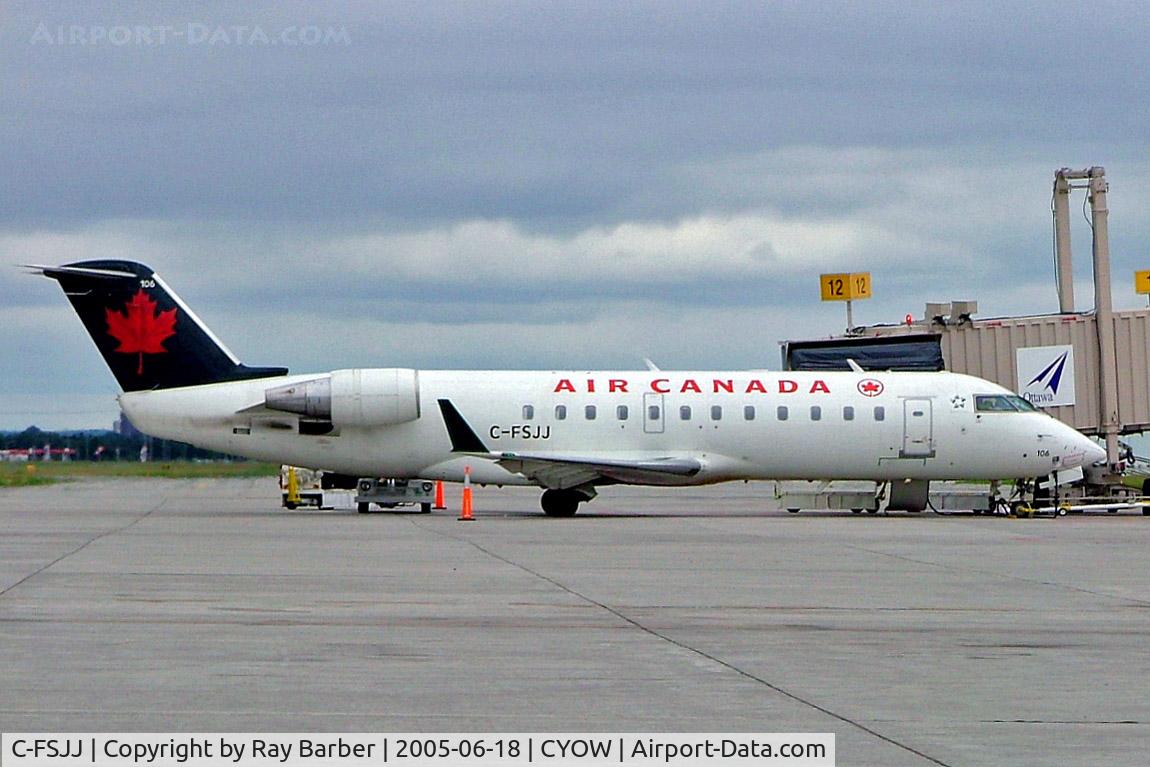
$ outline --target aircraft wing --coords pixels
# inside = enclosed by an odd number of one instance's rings
[[[701,462],[692,458],[658,457],[643,460],[607,459],[601,457],[557,455],[552,454],[504,452],[490,455],[498,464],[509,470],[523,475],[548,488],[564,489],[592,483],[603,478],[626,483],[663,484],[678,484],[675,479],[694,476],[702,469]]]
[[[654,456],[636,459],[586,455],[571,455],[547,453],[491,452],[449,400],[441,399],[439,404],[452,444],[453,452],[467,453],[493,460],[510,471],[521,474],[547,488],[565,489],[607,480],[630,483],[661,484],[678,484],[677,480],[695,475],[703,468],[698,459],[667,456]]]

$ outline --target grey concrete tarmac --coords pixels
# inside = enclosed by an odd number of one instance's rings
[[[934,514],[877,516],[822,512],[792,515],[772,509],[770,484],[676,490],[609,488],[573,520],[544,519],[534,490],[476,488],[477,521],[461,524],[454,513],[365,515],[280,509],[273,480],[122,480],[0,490],[0,731],[834,731],[840,765],[1145,765],[1150,755],[1150,519],[1135,514],[1027,520]],[[450,487],[449,503],[458,509],[458,487]]]

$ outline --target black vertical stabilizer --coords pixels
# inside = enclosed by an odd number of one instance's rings
[[[241,364],[149,267],[135,262],[111,260],[94,260],[54,267],[36,266],[31,268],[58,281],[124,392],[168,388],[287,375],[287,369],[278,367],[251,368]]]

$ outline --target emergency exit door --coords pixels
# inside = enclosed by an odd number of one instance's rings
[[[647,433],[664,433],[663,395],[658,393],[644,393],[644,400],[643,416],[644,430]]]
[[[933,433],[932,400],[928,398],[906,398],[904,402],[904,431],[902,447],[900,457],[909,458],[920,458],[933,457],[935,453],[933,443]]]

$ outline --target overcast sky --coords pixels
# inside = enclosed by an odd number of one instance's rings
[[[647,356],[666,368],[777,368],[780,341],[842,331],[844,307],[818,301],[819,272],[870,270],[876,298],[855,307],[856,322],[896,321],[932,300],[977,299],[983,316],[1056,310],[1049,206],[1053,169],[1104,164],[1109,177],[1115,306],[1128,309],[1146,303],[1132,291],[1132,270],[1150,267],[1150,77],[1146,72],[1150,19],[1141,3],[815,3],[273,3],[3,3],[0,26],[0,429],[109,426],[116,415],[116,384],[54,282],[25,275],[15,264],[126,257],[152,265],[247,364],[283,364],[298,372],[360,366],[475,368],[637,368]],[[1089,241],[1079,194],[1072,201],[1078,308],[1091,308]]]

